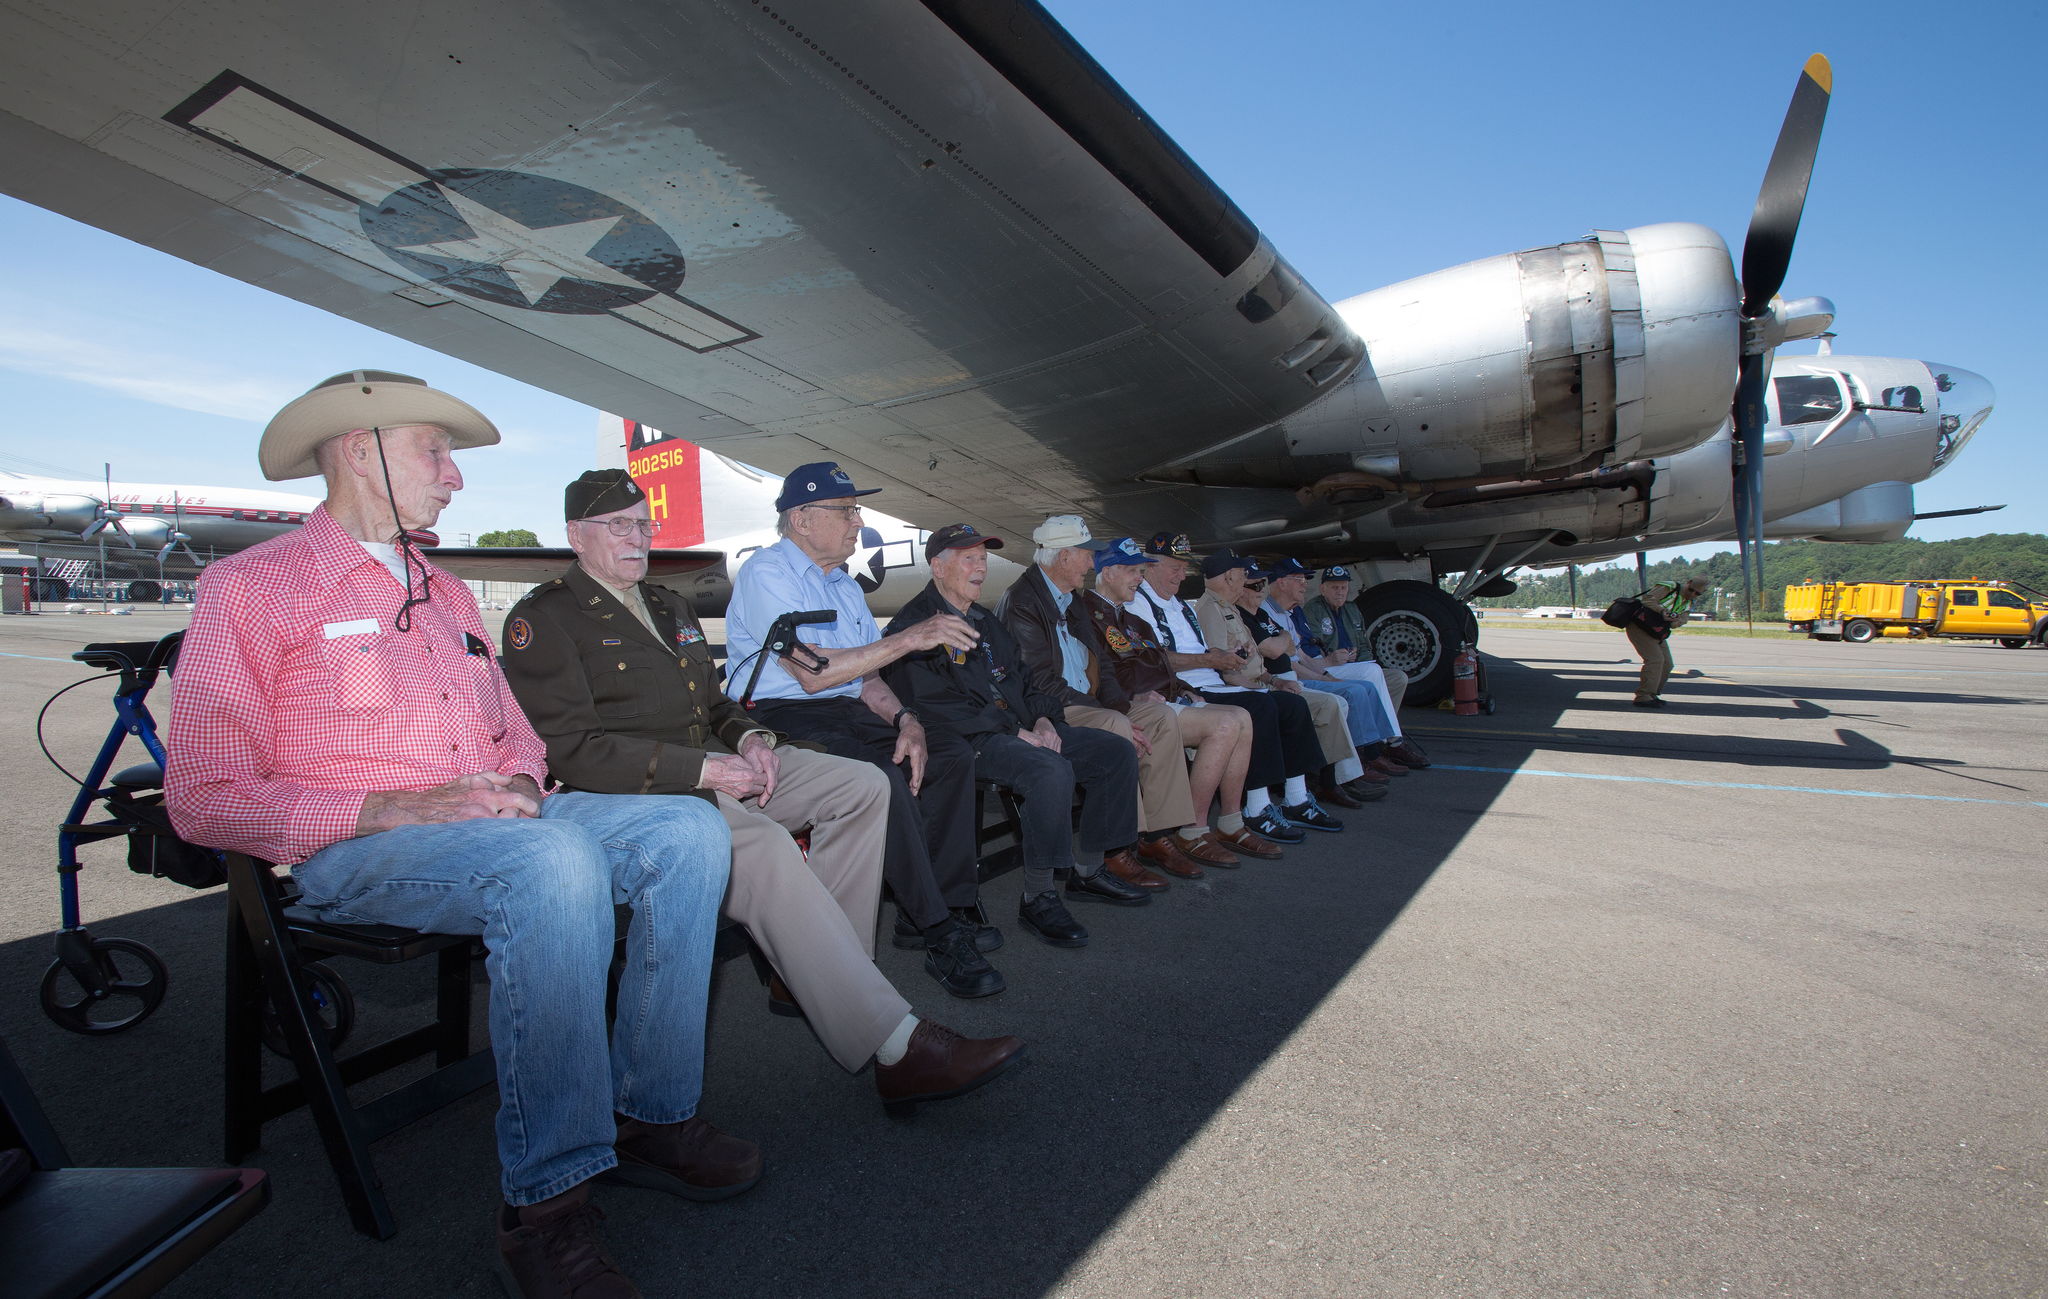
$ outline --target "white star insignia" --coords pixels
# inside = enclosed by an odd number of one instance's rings
[[[624,273],[589,256],[589,251],[623,219],[623,214],[543,227],[528,227],[441,184],[439,190],[474,233],[471,238],[405,246],[409,252],[490,266],[503,272],[531,304],[536,304],[562,280],[573,279],[630,288],[646,287]]]

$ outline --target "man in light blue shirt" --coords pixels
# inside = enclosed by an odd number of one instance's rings
[[[844,566],[858,545],[863,515],[854,498],[864,495],[839,465],[822,462],[801,466],[787,477],[776,503],[780,541],[751,555],[737,574],[727,615],[728,693],[752,708],[764,725],[842,757],[870,762],[890,778],[892,789],[883,876],[900,909],[893,939],[898,947],[926,949],[926,971],[956,997],[984,997],[1003,991],[1004,981],[980,953],[999,947],[1002,934],[987,923],[978,906],[978,848],[973,813],[974,754],[966,742],[947,729],[925,728],[880,677],[880,670],[908,654],[942,646],[964,654],[980,639],[963,618],[943,613],[883,637],[866,608],[864,593]],[[823,611],[833,616],[795,626],[795,654],[763,651],[782,616]]]

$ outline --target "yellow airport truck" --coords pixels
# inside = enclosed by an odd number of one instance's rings
[[[1970,578],[1851,583],[1816,583],[1788,586],[1785,591],[1785,617],[1790,628],[1818,639],[1865,643],[1879,636],[1991,639],[2010,649],[2043,645],[2048,633],[2048,596],[2016,583]]]

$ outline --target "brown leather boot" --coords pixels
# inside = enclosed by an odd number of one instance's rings
[[[1170,887],[1167,880],[1146,868],[1129,850],[1122,850],[1104,857],[1103,868],[1116,878],[1135,887],[1150,891],[1160,891]]]
[[[763,1162],[758,1145],[723,1133],[699,1117],[671,1124],[652,1124],[619,1115],[615,1149],[620,1162],[617,1167],[599,1175],[605,1180],[659,1190],[700,1201],[722,1200],[746,1191],[760,1178]]]
[[[920,1019],[903,1057],[894,1065],[885,1066],[877,1062],[874,1071],[876,1090],[888,1114],[899,1118],[914,1113],[917,1104],[964,1095],[994,1079],[1022,1057],[1024,1045],[1019,1038],[1007,1035],[982,1039],[967,1038],[942,1025]]]
[[[1140,839],[1135,849],[1136,854],[1150,864],[1171,875],[1185,879],[1203,878],[1204,871],[1176,845],[1171,834],[1149,839]]]
[[[621,1273],[604,1248],[595,1228],[604,1215],[590,1202],[588,1181],[554,1197],[525,1207],[503,1206],[499,1212],[497,1269],[508,1293],[521,1299],[639,1299],[641,1292]]]

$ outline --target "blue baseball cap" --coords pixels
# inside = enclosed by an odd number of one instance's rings
[[[1277,579],[1300,574],[1305,574],[1310,571],[1297,560],[1291,557],[1282,557],[1266,561],[1261,570],[1262,575],[1270,579]]]
[[[856,490],[850,477],[836,462],[815,462],[798,467],[785,478],[782,490],[775,503],[775,509],[780,512],[819,501],[876,494],[883,489]]]
[[[1147,553],[1133,538],[1125,537],[1115,540],[1095,551],[1093,557],[1094,567],[1097,572],[1111,566],[1149,564],[1158,562],[1158,557]]]
[[[1250,570],[1254,568],[1253,560],[1226,549],[1207,556],[1201,563],[1201,572],[1205,579],[1216,577],[1235,568]]]

